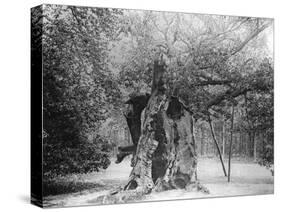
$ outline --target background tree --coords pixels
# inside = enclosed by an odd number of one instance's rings
[[[118,15],[122,13],[116,9],[93,8],[80,8],[68,6],[46,5],[44,10],[43,25],[43,59],[44,73],[43,71],[44,87],[43,95],[44,106],[43,110],[44,114],[44,176],[49,177],[55,175],[73,173],[86,173],[94,170],[97,171],[101,168],[105,168],[110,164],[109,155],[110,147],[107,140],[96,133],[102,121],[109,115],[110,108],[118,105],[120,94],[115,78],[108,70],[107,58],[110,41],[114,40],[116,30],[115,25]]]

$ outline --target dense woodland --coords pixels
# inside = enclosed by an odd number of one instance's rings
[[[34,9],[31,23],[34,28],[32,32],[37,39],[32,40],[32,54],[36,55],[36,48],[43,48],[43,70],[44,88],[43,92],[44,132],[44,178],[48,179],[60,175],[75,173],[86,173],[108,168],[110,159],[118,154],[118,147],[132,144],[132,136],[124,115],[128,106],[125,102],[138,96],[151,94],[156,57],[165,62],[165,75],[166,95],[177,98],[192,116],[194,127],[195,150],[198,156],[211,157],[218,157],[219,153],[214,141],[216,140],[223,158],[228,158],[231,143],[231,153],[234,158],[252,160],[268,167],[273,166],[273,96],[273,23],[272,19],[193,14],[96,8],[45,5],[43,15]]]

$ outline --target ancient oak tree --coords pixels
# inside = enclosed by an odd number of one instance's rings
[[[125,114],[134,145],[127,147],[119,147],[119,153],[117,157],[117,163],[121,162],[126,155],[133,153],[132,164],[133,168],[129,177],[128,183],[118,192],[113,192],[110,197],[106,196],[108,201],[114,199],[114,195],[117,196],[123,195],[122,200],[126,199],[124,195],[131,196],[130,191],[134,191],[134,195],[138,194],[142,195],[147,194],[153,191],[162,191],[172,189],[179,189],[187,188],[194,183],[194,176],[197,165],[197,159],[195,149],[195,145],[193,133],[193,120],[191,114],[179,100],[176,96],[168,95],[165,86],[165,72],[166,66],[163,60],[154,60],[153,81],[151,94],[140,95],[130,99],[126,104],[131,104],[130,110]]]

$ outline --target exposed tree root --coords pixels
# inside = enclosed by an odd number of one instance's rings
[[[102,204],[113,204],[118,203],[118,204],[122,203],[126,203],[140,201],[144,199],[145,197],[144,193],[142,191],[134,190],[126,190],[126,191],[122,189],[118,190],[118,189],[116,190],[110,193],[110,194],[98,197],[97,200],[98,202],[102,202]]]
[[[199,181],[194,181],[196,182],[191,182],[191,183],[187,185],[185,189],[188,191],[191,191],[202,192],[206,194],[210,194],[210,192],[208,188],[202,185]]]
[[[150,193],[145,193],[144,189],[137,188],[139,189],[129,190],[124,190],[124,188],[120,187],[112,191],[107,195],[101,196],[97,198],[97,201],[102,203],[103,204],[114,204],[119,203],[117,204],[123,203],[127,203],[139,201],[146,199],[149,194],[152,194]],[[201,192],[206,194],[210,194],[210,191],[198,181],[194,181],[194,182],[189,183],[185,188],[186,191],[191,192]],[[152,191],[152,193],[158,193],[169,190],[174,190],[178,188],[171,189],[171,186],[167,184],[166,187],[162,185],[161,188],[163,189],[158,189],[161,187],[155,187]]]

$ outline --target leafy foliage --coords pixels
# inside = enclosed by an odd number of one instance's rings
[[[105,139],[96,134],[97,129],[101,123],[108,115],[109,108],[116,106],[120,100],[120,92],[117,86],[114,76],[109,72],[107,63],[108,47],[110,41],[114,39],[116,31],[115,22],[121,11],[112,9],[96,8],[80,8],[68,6],[49,5],[45,5],[43,23],[43,64],[44,68],[43,77],[44,89],[43,93],[44,109],[44,175],[48,177],[59,174],[80,173],[86,173],[92,171],[97,171],[101,168],[106,168],[110,162],[108,156],[111,147]]]
[[[268,47],[266,38],[272,27],[272,20],[268,19],[201,15],[193,14],[178,14],[147,11],[142,13],[128,12],[123,18],[122,37],[116,44],[116,48],[112,50],[123,53],[118,55],[121,59],[114,61],[119,71],[120,84],[129,92],[149,92],[151,88],[151,66],[153,61],[160,54],[164,57],[167,65],[167,91],[171,95],[178,95],[192,113],[194,118],[199,122],[208,120],[209,116],[218,120],[228,120],[231,116],[229,107],[235,106],[240,113],[235,119],[235,128],[242,129],[248,133],[264,131],[273,133],[273,71],[272,52]],[[273,135],[267,134],[268,143],[273,143]],[[245,102],[244,96],[247,96],[247,102]]]

